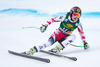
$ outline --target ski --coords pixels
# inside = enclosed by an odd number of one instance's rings
[[[54,53],[49,51],[41,50],[40,52],[46,53],[52,55],[56,56],[61,57],[67,58],[74,61],[77,61],[77,58],[76,57],[72,57],[61,55],[60,55],[56,53]]]
[[[35,57],[37,56],[31,56],[23,54],[9,50],[8,51],[9,53],[15,55],[28,58],[38,60],[43,62],[50,63],[50,60],[45,58]]]

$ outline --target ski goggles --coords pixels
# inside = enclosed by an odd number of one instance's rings
[[[77,13],[73,13],[73,16],[77,16],[79,19],[80,16],[81,15]]]

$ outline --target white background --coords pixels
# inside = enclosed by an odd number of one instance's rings
[[[48,27],[47,31],[45,33],[41,33],[38,29],[21,29],[22,27],[31,26],[41,27],[41,24],[45,24],[47,20],[48,20],[52,17],[44,17],[38,16],[40,17],[35,17],[30,15],[24,16],[16,15],[0,14],[0,66],[3,67],[41,67],[61,67],[100,67],[100,46],[99,42],[100,34],[100,17],[96,18],[80,18],[83,25],[84,30],[86,38],[86,40],[90,46],[90,48],[89,50],[85,50],[82,48],[78,48],[68,45],[65,49],[65,50],[60,53],[67,56],[74,56],[78,58],[79,59],[75,62],[68,59],[62,58],[57,57],[46,54],[40,53],[40,52],[35,54],[35,56],[44,57],[44,58],[48,58],[52,61],[49,63],[45,63],[40,61],[24,58],[12,55],[8,53],[8,50],[12,50],[17,51],[19,52],[28,50],[35,45],[39,45],[47,41],[50,35],[59,27],[59,23],[54,23]],[[25,9],[33,9],[38,10],[49,13],[50,14],[54,14],[58,12],[66,12],[70,10],[73,6],[79,6],[82,10],[82,12],[89,12],[96,11],[100,11],[100,1],[98,0],[0,0],[0,10],[12,8]],[[76,31],[72,34],[75,34],[77,38],[76,39],[72,44],[83,45],[79,34],[77,30],[74,30]],[[47,49],[49,49],[48,47]]]

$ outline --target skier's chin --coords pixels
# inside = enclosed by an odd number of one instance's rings
[[[75,21],[79,18],[74,18],[71,20]]]
[[[76,21],[78,19],[76,18],[75,17],[73,21]]]

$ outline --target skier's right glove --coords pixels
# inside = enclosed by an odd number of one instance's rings
[[[42,23],[42,27],[41,25],[40,30],[42,33],[46,31],[47,25],[45,24],[44,26]]]
[[[89,47],[88,43],[85,41],[83,42],[84,46],[84,49],[88,49]]]

